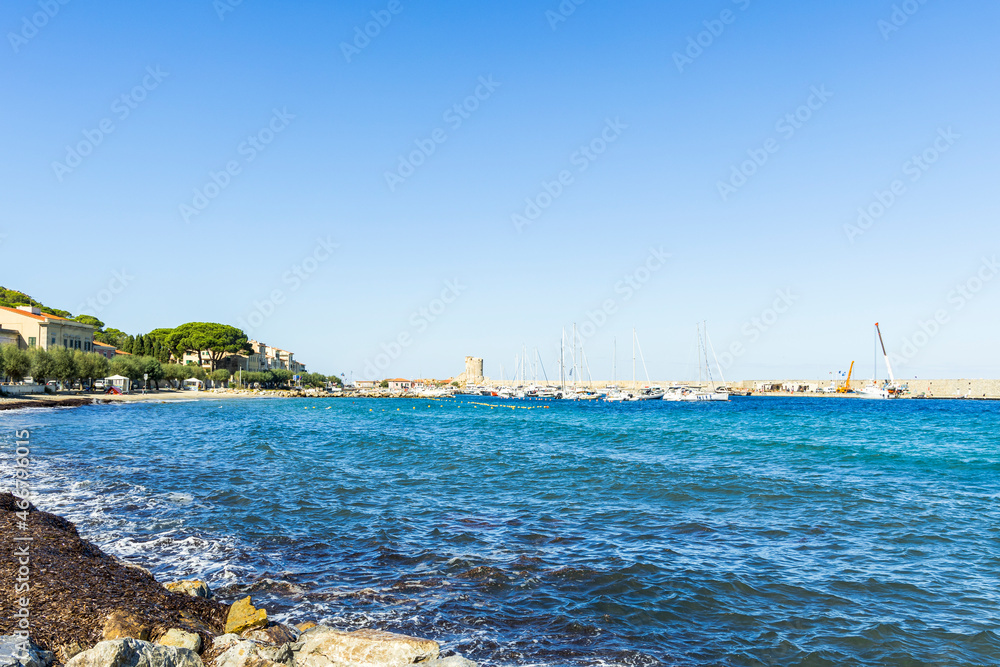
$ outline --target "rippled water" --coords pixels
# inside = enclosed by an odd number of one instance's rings
[[[491,665],[990,665],[1000,663],[1000,404],[962,401],[871,402],[855,399],[746,399],[716,405],[508,403],[471,399],[441,401],[252,400],[109,406],[0,413],[1,458],[8,474],[15,428],[30,428],[38,505],[72,519],[90,540],[152,569],[160,579],[202,576],[226,599],[249,592],[285,620],[322,620],[340,627],[374,626],[435,638],[446,648]]]

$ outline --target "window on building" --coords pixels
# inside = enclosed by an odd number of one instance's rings
[[[29,337],[28,341],[28,345],[32,348],[36,346],[36,337]]]

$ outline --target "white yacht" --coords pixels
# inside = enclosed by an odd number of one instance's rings
[[[879,323],[875,323],[877,338],[876,355],[879,347],[881,348],[886,366],[888,376],[888,380],[880,384],[877,379],[877,365],[876,368],[876,377],[871,380],[870,383],[859,392],[858,396],[862,398],[869,399],[884,400],[898,398],[902,395],[902,388],[896,383],[889,359],[885,349],[880,330]]]
[[[672,387],[664,394],[662,398],[669,401],[704,402],[729,401],[730,395],[725,383],[724,375],[707,332],[707,323],[702,323],[698,325],[699,359],[699,381],[704,372],[708,379],[708,385],[703,387],[700,382],[698,387],[680,386]],[[712,352],[722,383],[712,388],[714,383],[707,355],[710,349]]]

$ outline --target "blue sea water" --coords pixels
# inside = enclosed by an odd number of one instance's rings
[[[447,649],[489,665],[996,665],[1000,654],[1000,402],[737,398],[727,404],[514,402],[470,398],[446,400],[240,400],[120,405],[0,413],[3,486],[9,486],[16,428],[30,430],[33,482],[39,507],[71,518],[85,536],[109,551],[151,568],[160,580],[205,577],[223,600],[249,593],[281,619],[322,621],[341,628],[377,627],[436,639]]]

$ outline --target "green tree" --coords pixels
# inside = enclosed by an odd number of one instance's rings
[[[120,375],[128,378],[134,383],[140,381],[143,373],[139,358],[131,355],[120,355],[113,358],[110,363],[109,372],[112,375]]]
[[[95,334],[95,338],[101,342],[114,346],[117,349],[122,349],[124,352],[124,346],[129,335],[117,329],[109,328],[107,330]]]
[[[72,318],[75,321],[92,326],[99,330],[104,328],[104,323],[95,317],[86,314],[82,314]]]
[[[52,355],[46,350],[36,346],[29,351],[31,376],[36,383],[44,383],[55,377]]]
[[[129,354],[132,354],[135,341],[135,337],[129,335],[124,338],[119,349]]]
[[[271,373],[275,383],[280,384],[284,384],[291,380],[294,374],[290,371],[285,369],[274,369],[269,372]]]
[[[52,368],[51,373],[51,377],[58,380],[66,386],[70,386],[79,376],[75,358],[74,352],[65,347],[58,347],[51,351]]]
[[[141,373],[139,380],[142,381],[144,376],[148,376],[148,380],[153,388],[157,390],[160,389],[158,383],[163,379],[165,373],[162,365],[160,361],[150,356],[143,356],[136,359]]]
[[[387,389],[389,387],[389,383],[388,380],[384,380],[379,383],[379,387]]]
[[[177,386],[181,385],[185,379],[189,378],[189,367],[179,364],[163,364],[164,379],[172,382],[176,382]]]
[[[251,351],[246,334],[238,328],[218,323],[192,322],[180,325],[167,336],[167,342],[177,358],[182,358],[185,352],[198,352],[200,366],[203,360],[203,352],[208,354],[212,371],[216,370],[219,362],[228,354],[247,353]]]
[[[102,378],[108,376],[109,366],[109,361],[103,355],[95,353],[88,353],[77,351],[76,356],[76,365],[80,378],[87,380],[92,388],[95,379]]]
[[[0,287],[0,306],[15,308],[22,305],[27,305],[42,308],[43,305],[26,294],[18,291]]]
[[[13,381],[18,382],[22,381],[31,371],[31,359],[27,351],[21,349],[16,345],[4,345],[0,347],[0,361],[2,361],[2,374],[10,377]]]
[[[220,369],[207,374],[208,379],[220,385],[227,386],[231,376],[230,370],[224,369]]]
[[[324,375],[317,373],[304,373],[299,377],[303,386],[312,387],[323,387],[327,384],[327,379]]]

